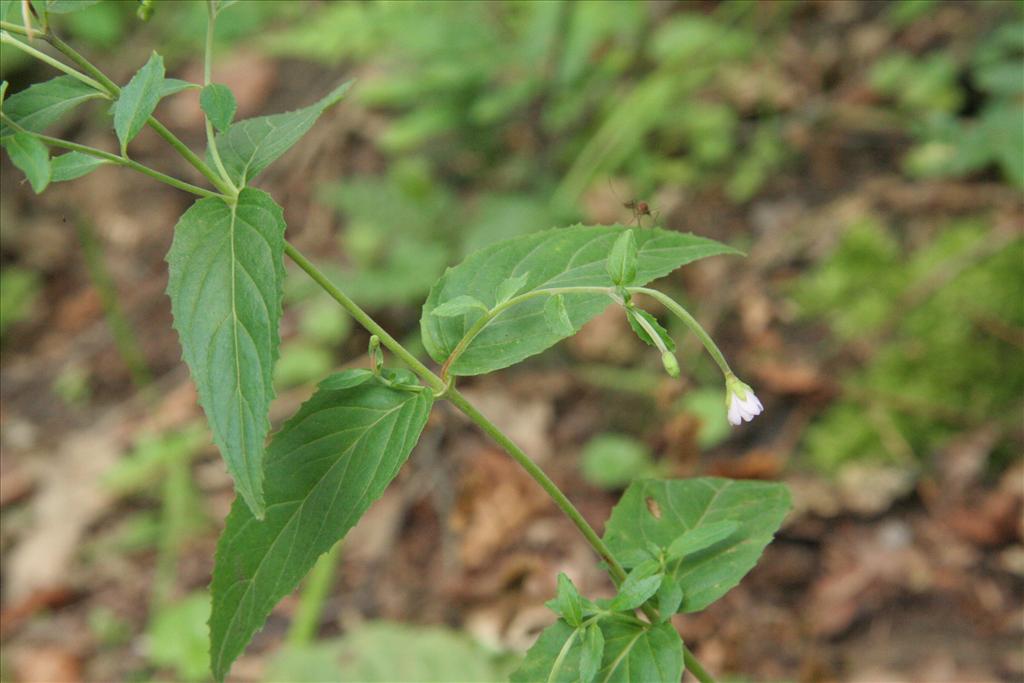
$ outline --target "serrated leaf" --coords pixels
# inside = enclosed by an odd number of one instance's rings
[[[3,103],[3,113],[22,128],[32,132],[43,132],[65,114],[86,101],[105,97],[101,93],[71,76],[64,75],[29,87],[5,99]],[[0,124],[0,138],[6,138],[16,133],[15,129],[5,124]]]
[[[524,273],[518,276],[510,278],[502,282],[499,286],[496,295],[496,303],[500,304],[506,302],[518,293],[525,285],[528,278],[528,273]]]
[[[217,197],[198,200],[179,220],[167,259],[170,271],[168,292],[182,348],[217,444],[235,481],[236,490],[259,517],[264,509],[262,491],[264,441],[269,429],[267,414],[273,394],[272,372],[278,353],[283,277],[284,212],[267,193],[245,188],[233,208]]]
[[[606,261],[606,270],[613,284],[624,286],[632,285],[637,271],[637,245],[633,229],[626,229],[614,242],[608,254]]]
[[[738,530],[739,524],[733,520],[725,520],[704,525],[686,532],[670,544],[667,550],[667,557],[673,560],[680,559],[686,556],[700,551],[726,539]]]
[[[199,85],[188,81],[172,78],[165,78],[160,88],[160,99],[170,96],[189,89],[201,89]]]
[[[606,256],[622,228],[578,226],[535,233],[496,244],[470,255],[459,265],[448,270],[432,288],[421,317],[421,332],[425,348],[434,360],[444,363],[471,325],[460,319],[442,319],[431,315],[434,309],[457,297],[469,294],[478,297],[490,308],[496,303],[495,293],[502,282],[523,273],[530,274],[519,295],[546,289],[571,286],[613,287],[605,266]],[[569,335],[549,328],[544,311],[546,296],[535,296],[509,307],[491,321],[473,340],[449,369],[455,375],[477,375],[506,367],[548,348]],[[656,229],[646,229],[636,235],[638,267],[634,283],[639,285],[665,275],[684,264],[712,255],[740,252],[717,242],[692,235]],[[577,329],[604,309],[612,300],[602,293],[562,294],[573,329]]]
[[[626,611],[638,608],[657,592],[662,582],[663,577],[660,564],[657,560],[648,560],[632,569],[618,589],[618,593],[608,608],[617,611]]]
[[[546,603],[549,608],[574,627],[579,626],[582,620],[583,609],[581,597],[567,575],[560,573],[557,580],[558,584],[556,598]]]
[[[651,346],[657,346],[652,337],[638,319],[641,318],[646,322],[660,339],[663,345],[670,351],[674,352],[676,348],[674,340],[654,316],[645,310],[633,307],[626,309],[627,319],[634,332],[642,341]]]
[[[575,332],[575,330],[564,301],[563,295],[559,294],[554,296],[548,296],[544,306],[543,313],[545,322],[549,330],[562,336],[569,336]]]
[[[51,161],[51,182],[69,181],[83,176],[102,166],[110,163],[106,160],[79,152],[72,151],[55,157]]]
[[[341,539],[391,482],[415,445],[428,417],[432,401],[431,393],[395,390],[375,381],[337,390],[320,388],[273,438],[266,458],[266,519],[258,523],[247,506],[236,499],[218,546],[212,584],[211,667],[215,678],[221,680],[280,598],[293,590],[319,557]],[[326,381],[327,386],[345,384],[333,376]]]
[[[790,508],[790,497],[785,485],[771,482],[737,481],[710,477],[684,480],[645,480],[632,483],[614,509],[606,527],[605,540],[615,557],[630,558],[645,548],[646,541],[652,541],[665,550],[684,533],[725,521],[735,522],[738,526],[733,533],[713,546],[692,554],[671,566],[667,578],[676,580],[684,595],[680,611],[689,612],[703,609],[734,587],[755,564]]]
[[[584,633],[580,661],[580,683],[589,683],[594,680],[600,668],[604,650],[604,637],[599,625],[595,622],[588,625]]]
[[[218,152],[226,170],[233,182],[240,185],[247,184],[269,165],[294,145],[312,126],[324,111],[339,101],[351,86],[352,80],[340,85],[316,103],[295,111],[243,120],[232,125],[224,132],[214,137]]]
[[[229,127],[237,109],[237,103],[233,94],[228,86],[215,83],[211,83],[203,88],[200,97],[200,106],[213,126],[218,131],[223,131]]]
[[[18,133],[5,139],[3,145],[14,165],[24,173],[36,194],[43,192],[50,182],[51,174],[49,152],[46,146],[34,136],[28,133]]]
[[[474,297],[467,295],[463,295],[450,300],[433,310],[432,314],[441,317],[454,317],[461,316],[475,312],[479,313],[474,318],[474,320],[480,317],[480,314],[487,312],[488,308],[480,301]]]
[[[158,104],[164,87],[165,71],[162,57],[154,51],[145,65],[139,69],[126,86],[122,88],[119,96],[112,108],[115,130],[123,152],[129,142],[137,136]]]
[[[653,625],[613,618],[598,621],[604,644],[600,669],[596,678],[603,683],[678,683],[683,673],[682,641],[672,625],[668,623]],[[536,642],[529,650],[523,663],[511,676],[512,683],[536,683],[543,680],[552,683],[577,683],[581,677],[581,663],[584,646],[580,631],[560,620],[543,631]]]

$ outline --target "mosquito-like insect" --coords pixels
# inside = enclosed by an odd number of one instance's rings
[[[660,213],[658,212],[652,212],[649,203],[645,201],[636,199],[630,199],[629,201],[621,203],[624,208],[631,210],[633,218],[630,222],[631,226],[635,220],[637,227],[644,227],[642,221],[644,216],[648,216],[652,218],[652,222],[656,222]],[[609,178],[609,187],[617,198],[621,199],[613,188]]]
[[[652,214],[649,205],[646,201],[632,199],[627,202],[623,203],[623,207],[631,210],[633,214],[633,218],[636,222],[638,227],[643,227],[642,220],[644,216],[651,216],[653,221],[657,219],[657,214]]]

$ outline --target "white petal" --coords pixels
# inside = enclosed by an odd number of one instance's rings
[[[729,423],[735,426],[739,426],[743,420],[742,420],[739,408],[739,403],[736,398],[732,395],[728,411],[728,419]]]

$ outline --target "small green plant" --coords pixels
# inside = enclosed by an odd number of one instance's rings
[[[162,58],[155,52],[124,87],[120,86],[54,33],[50,16],[91,4],[52,0],[0,4],[0,41],[59,69],[63,75],[12,95],[2,103],[2,144],[38,193],[52,183],[78,177],[105,163],[125,167],[200,197],[178,220],[167,262],[174,325],[215,441],[235,482],[237,496],[217,548],[209,620],[210,668],[221,681],[277,602],[296,587],[321,555],[331,550],[392,481],[418,441],[434,402],[446,399],[496,441],[540,485],[592,546],[618,590],[611,600],[588,600],[562,575],[551,606],[559,619],[541,634],[512,681],[678,681],[686,668],[702,681],[712,680],[682,642],[670,620],[675,613],[700,611],[732,588],[755,564],[790,508],[784,485],[710,478],[635,481],[626,489],[601,538],[539,466],[461,394],[456,380],[509,367],[566,339],[611,304],[620,307],[639,339],[656,348],[668,375],[679,376],[674,340],[652,315],[635,304],[637,293],[656,299],[700,339],[725,376],[727,416],[734,425],[753,418],[763,409],[752,390],[734,375],[713,341],[683,306],[646,284],[698,259],[738,252],[713,240],[664,230],[581,225],[528,234],[475,251],[431,286],[420,320],[423,346],[440,368],[437,374],[391,336],[286,239],[283,211],[268,193],[251,187],[252,181],[305,134],[321,114],[344,96],[351,83],[341,84],[318,102],[293,112],[234,121],[235,101],[228,86],[210,82],[214,21],[233,1],[210,0],[204,84],[167,79]],[[285,280],[284,255],[371,334],[369,367],[330,374],[266,447]],[[76,107],[91,100],[103,101],[112,114],[118,152],[108,152],[44,134],[46,128]],[[207,151],[200,158],[152,115],[159,100],[188,89],[198,89],[206,121]],[[128,155],[133,138],[147,125],[171,145],[214,189],[201,187],[143,165]],[[159,650],[159,657],[195,663],[195,643],[182,641],[188,649]],[[33,47],[41,39],[57,50],[71,65]],[[192,598],[182,605],[191,624],[201,611]],[[385,348],[407,367],[385,365]],[[52,148],[70,150],[51,159]]]

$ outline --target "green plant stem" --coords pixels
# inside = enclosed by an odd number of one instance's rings
[[[47,145],[75,151],[108,161],[112,164],[129,168],[176,188],[205,198],[210,197],[220,197],[226,200],[229,198],[170,176],[130,159],[95,148],[34,132],[26,130],[8,117],[3,115],[4,121],[20,132],[34,136]]]
[[[0,30],[2,30],[21,35],[27,36],[28,34],[24,26],[10,22],[4,21],[0,21]]]
[[[719,366],[724,375],[728,377],[733,375],[732,371],[720,350],[712,339],[703,328],[689,312],[670,297],[660,291],[644,287],[629,287],[627,291],[633,294],[638,293],[648,295],[661,303],[671,312],[682,320],[701,341],[708,352]]]
[[[212,59],[216,14],[213,3],[207,0],[208,17],[204,61],[204,86],[211,85],[212,75]],[[223,164],[217,148],[213,127],[211,122],[204,112],[205,129],[207,138],[207,145],[216,169],[224,182],[231,187],[232,191],[237,194],[237,189],[234,185]]]
[[[626,579],[626,573],[609,549],[573,504],[536,463],[455,388],[431,371],[335,285],[290,243],[285,242],[284,252],[368,331],[380,338],[381,343],[405,363],[441,397],[446,398],[501,446],[540,485],[559,508],[574,524],[605,563],[609,574],[616,586]],[[92,148],[43,135],[32,133],[48,144],[81,152],[136,170],[155,179],[191,193],[232,201],[237,195],[235,188],[229,187],[209,167],[153,116],[146,122],[187,161],[215,185],[226,197],[178,180],[131,160]],[[121,89],[76,51],[49,31],[43,38],[97,79],[88,79],[90,86],[115,98]],[[726,373],[729,368],[717,347],[687,311],[658,291],[631,287],[631,291],[645,293],[659,300],[694,329]],[[491,312],[491,319],[507,307],[533,296],[557,293],[609,293],[611,288],[595,287],[572,287],[532,292],[512,299]],[[686,665],[702,683],[714,682],[688,650],[683,648]],[[653,622],[658,613],[648,603],[641,608]],[[50,64],[52,59],[39,52],[37,57]],[[180,478],[171,476],[167,483],[176,482]],[[0,22],[0,28],[7,29],[7,22]],[[75,71],[61,64],[61,70]],[[11,42],[22,44],[8,37]]]
[[[566,516],[571,520],[593,548],[607,564],[609,573],[617,586],[626,579],[626,572],[613,555],[610,550],[573,504],[537,464],[494,424],[474,407],[457,389],[451,388],[448,392],[446,398],[475,423],[511,456],[544,490]]]
[[[62,40],[51,31],[48,31],[41,36],[56,49],[63,54],[98,81],[111,96],[115,97],[120,94],[120,88],[108,77],[100,70],[83,56]]]
[[[76,79],[100,92],[104,92],[105,90],[100,83],[76,70],[36,49],[14,38],[5,30],[0,31],[0,43],[10,45]]]
[[[449,369],[479,333],[504,311],[524,301],[540,296],[555,296],[561,294],[602,294],[611,295],[614,291],[612,287],[589,286],[577,286],[573,287],[548,288],[536,290],[513,297],[489,310],[470,327],[444,362],[441,373],[441,377],[447,380]]]
[[[689,672],[701,683],[715,683],[714,679],[703,667],[688,648],[684,644],[683,649],[685,670]]]
[[[361,325],[368,331],[380,338],[381,343],[405,363],[436,392],[444,392],[449,388],[441,379],[409,352],[396,340],[353,301],[338,288],[311,262],[292,245],[285,241],[284,252],[329,295],[344,308]]]
[[[341,554],[342,543],[338,542],[326,553],[319,558],[305,581],[286,640],[290,646],[302,646],[311,643],[315,636],[319,622]]]
[[[323,289],[354,317],[368,332],[379,337],[381,343],[402,360],[440,396],[446,398],[504,449],[544,490],[558,507],[575,525],[598,555],[606,562],[609,573],[615,584],[619,585],[626,577],[625,571],[599,536],[573,504],[536,463],[492,422],[475,408],[457,389],[427,368],[354,302],[339,289],[318,269],[290,243],[285,242],[284,252]],[[658,617],[657,611],[645,603],[642,609],[652,622],[656,622]],[[591,294],[595,289],[604,292],[609,288],[588,288],[579,288]]]

